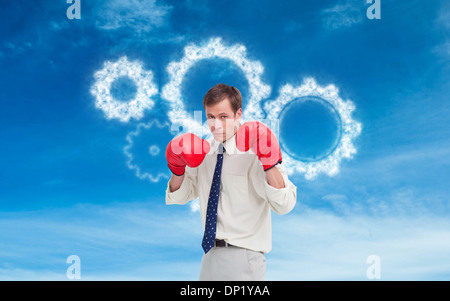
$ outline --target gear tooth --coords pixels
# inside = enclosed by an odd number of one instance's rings
[[[243,56],[246,56],[247,52],[246,54],[247,50],[246,52],[246,47],[242,45],[239,45],[236,50],[237,54],[239,54]]]
[[[326,87],[325,86],[324,93],[325,93],[327,97],[335,97],[339,94],[339,90],[335,85],[331,84]]]

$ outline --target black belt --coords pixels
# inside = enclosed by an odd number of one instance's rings
[[[220,240],[216,239],[214,243],[214,247],[223,247],[234,246],[228,243],[224,240]]]

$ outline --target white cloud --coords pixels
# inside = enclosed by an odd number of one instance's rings
[[[440,44],[435,45],[432,49],[431,51],[444,58],[448,58],[450,55],[450,41],[446,41]]]
[[[190,204],[190,208],[192,212],[199,212],[200,210],[200,205],[199,200],[197,197],[196,199],[191,201]]]
[[[58,273],[53,271],[43,270],[36,270],[20,268],[0,268],[0,280],[3,281],[58,281],[67,280],[67,279],[64,273]]]
[[[174,205],[166,206],[162,198],[158,202],[115,203],[102,205],[83,204],[69,208],[60,208],[26,212],[0,213],[0,228],[9,230],[0,232],[0,280],[63,280],[67,269],[66,258],[70,255],[77,255],[81,258],[82,280],[197,280],[202,254],[201,246],[202,228],[198,212],[191,207]],[[372,200],[364,203],[365,208],[374,207],[369,211],[362,211],[354,208],[349,196],[338,194],[325,195],[324,199],[334,202],[347,202],[347,210],[336,213],[332,210],[306,208],[301,202],[290,214],[280,216],[272,213],[273,229],[273,249],[267,256],[267,269],[266,280],[366,280],[367,256],[376,255],[381,258],[381,280],[450,280],[450,221],[445,214],[434,214],[431,209],[422,213],[414,210],[415,206],[424,207],[427,203],[411,194],[401,192],[392,194],[393,202],[380,203]],[[391,206],[396,202],[400,206]]]
[[[96,2],[94,10],[96,17],[96,26],[101,29],[106,30],[115,30],[125,28],[136,33],[144,33],[149,32],[154,29],[165,25],[172,9],[171,6],[159,4],[154,0],[129,0],[125,1],[121,0],[111,0],[105,1]]]
[[[299,245],[303,243],[308,248],[303,248],[301,256],[305,259],[298,262],[299,265],[314,265],[315,268],[304,273],[290,276],[300,279],[342,279],[367,280],[365,273],[368,266],[365,262],[368,255],[378,255],[381,259],[382,280],[450,280],[450,222],[448,218],[449,204],[436,197],[420,194],[418,190],[413,188],[402,188],[387,190],[377,188],[378,192],[362,196],[358,195],[331,194],[325,195],[322,199],[330,202],[332,208],[321,210],[300,207],[297,215],[290,216],[290,220],[285,220],[281,217],[273,223],[279,227],[280,240],[288,239],[290,234],[281,229],[291,229],[295,225],[300,237],[294,239]],[[282,256],[295,258],[295,254],[286,254]]]
[[[438,15],[434,23],[435,27],[438,32],[445,32],[443,42],[436,45],[432,48],[432,52],[436,53],[446,59],[450,56],[450,39],[448,34],[450,29],[450,5],[447,1],[442,1],[441,4],[442,5],[438,10]]]
[[[393,213],[388,215],[375,215],[355,214],[343,216],[338,216],[324,211],[302,208],[301,212],[291,215],[274,218],[273,243],[273,252],[268,254],[268,265],[267,280],[367,280],[366,271],[369,266],[366,262],[367,256],[376,255],[381,258],[381,280],[450,280],[450,222],[447,217],[428,215],[424,216],[404,215],[397,216]]]
[[[440,6],[438,10],[438,15],[436,21],[438,25],[438,26],[442,26],[443,29],[449,30],[450,28],[450,5],[448,2],[444,1],[443,1],[439,3],[442,5]]]
[[[323,17],[323,27],[330,29],[336,29],[348,27],[361,23],[364,19],[365,13],[363,9],[364,5],[363,1],[346,1],[344,2],[340,1],[339,3],[332,7],[322,10],[321,14]]]
[[[3,41],[3,53],[2,51],[0,57],[4,56],[13,57],[24,54],[29,50],[31,50],[33,45],[29,42],[16,42],[6,41],[7,40]]]
[[[200,218],[197,214],[191,214],[189,209],[178,206],[166,206],[161,198],[161,204],[148,202],[101,205],[83,204],[69,208],[60,208],[26,212],[4,213],[0,214],[0,228],[9,230],[0,232],[0,240],[2,247],[0,253],[0,280],[65,280],[67,267],[66,258],[70,255],[78,255],[81,260],[81,280],[176,280],[197,280],[202,253],[201,246],[202,230]],[[167,271],[168,266],[178,267]],[[173,259],[175,253],[179,261]]]

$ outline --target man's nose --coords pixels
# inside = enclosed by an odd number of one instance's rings
[[[215,130],[221,130],[223,127],[222,121],[219,119],[214,119],[213,126]]]

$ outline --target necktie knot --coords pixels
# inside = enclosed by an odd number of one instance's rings
[[[223,144],[221,144],[223,143],[219,144],[218,154],[222,154],[225,153],[226,150]]]

